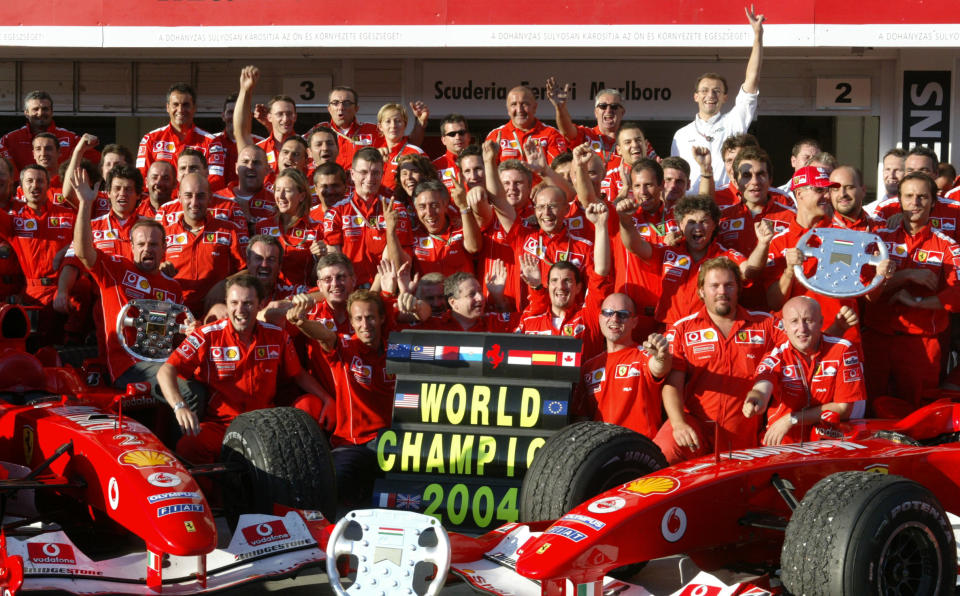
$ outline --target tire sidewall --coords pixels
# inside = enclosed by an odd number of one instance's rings
[[[651,454],[645,445],[632,436],[624,435],[594,450],[582,463],[574,478],[575,491],[572,498],[577,502],[571,504],[571,507],[587,500],[605,491],[655,471],[662,467]]]
[[[889,485],[880,490],[861,512],[849,538],[843,564],[835,567],[834,573],[842,571],[843,577],[835,577],[835,585],[844,585],[844,594],[879,593],[880,587],[881,561],[888,552],[890,538],[911,524],[918,524],[929,531],[940,552],[939,584],[933,593],[939,593],[947,589],[952,591],[951,580],[954,576],[949,568],[957,556],[951,525],[945,513],[934,497],[923,486],[906,481]]]

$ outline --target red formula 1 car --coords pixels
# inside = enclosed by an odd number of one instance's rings
[[[3,547],[0,551],[0,588],[11,590],[62,590],[74,593],[195,593],[292,573],[305,566],[323,564],[324,529],[329,526],[322,514],[333,515],[335,503],[332,463],[323,433],[305,413],[287,407],[256,411],[238,417],[228,430],[223,449],[223,462],[194,468],[182,462],[146,427],[123,414],[123,406],[151,399],[148,384],[131,384],[126,394],[88,388],[73,368],[43,365],[39,359],[18,346],[28,327],[22,309],[7,306],[0,310],[0,517],[3,521]],[[212,501],[200,487],[214,487],[213,475],[224,482]],[[214,516],[218,501],[222,501],[224,517]]]
[[[575,423],[548,440],[526,476],[521,497],[521,519],[550,521],[508,525],[478,538],[451,535],[453,571],[479,590],[500,595],[712,594],[953,594],[955,589],[958,555],[954,532],[960,505],[960,405],[945,398],[898,421],[862,421],[812,429],[815,440],[798,444],[729,451],[664,468],[661,452],[648,439],[620,427],[594,422]],[[672,561],[683,580],[668,587],[650,588],[651,567],[678,555]]]

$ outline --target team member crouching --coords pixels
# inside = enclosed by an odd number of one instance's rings
[[[859,350],[847,340],[820,333],[823,323],[819,304],[811,298],[802,296],[790,299],[783,308],[783,326],[789,341],[780,344],[764,357],[757,369],[754,386],[747,395],[742,409],[744,416],[748,418],[767,410],[767,428],[762,440],[762,445],[777,445],[803,440],[803,432],[809,434],[809,428],[818,422],[822,413],[828,411],[834,412],[838,420],[846,420],[855,412],[861,416],[864,408],[855,406],[865,404],[866,393]],[[766,409],[772,394],[774,398],[771,408]]]
[[[577,395],[577,414],[593,415],[595,419],[629,428],[652,439],[657,433],[662,422],[661,405],[661,392],[664,379],[671,369],[672,361],[669,342],[662,335],[654,333],[640,346],[631,337],[638,321],[634,303],[626,294],[615,293],[605,299],[599,312],[599,327],[606,341],[606,350],[587,361],[582,368],[583,380]]]
[[[256,315],[266,297],[266,291],[255,277],[246,274],[233,277],[227,283],[227,318],[201,327],[188,336],[159,369],[157,379],[166,400],[173,409],[184,436],[177,443],[176,452],[192,463],[210,463],[218,458],[223,437],[230,422],[241,413],[273,406],[279,377],[285,375],[293,379],[307,393],[292,404],[307,411],[329,430],[334,426],[334,400],[310,374],[302,369],[291,339],[285,328],[258,321]],[[210,396],[202,421],[186,403],[177,384],[177,376],[194,378],[207,386]]]
[[[317,341],[336,379],[336,428],[331,437],[339,498],[344,505],[352,507],[370,500],[378,467],[376,455],[376,439],[378,431],[389,426],[393,407],[395,379],[386,372],[386,339],[389,334],[387,308],[379,294],[363,289],[352,292],[347,301],[347,309],[354,332],[350,334],[337,334],[321,321],[311,320],[308,315],[313,303],[304,295],[294,296],[294,306],[287,313],[287,319],[299,327],[304,334]]]

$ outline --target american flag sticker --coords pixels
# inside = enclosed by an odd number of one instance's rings
[[[396,393],[395,396],[394,406],[401,408],[419,408],[419,395],[412,393]]]

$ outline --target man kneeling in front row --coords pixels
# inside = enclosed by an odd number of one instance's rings
[[[226,284],[226,318],[197,328],[170,356],[157,373],[158,382],[165,398],[174,411],[179,425],[184,434],[176,446],[177,453],[193,464],[214,462],[218,459],[224,434],[231,421],[241,413],[273,406],[279,376],[283,374],[293,379],[307,394],[294,401],[294,406],[309,412],[326,430],[332,430],[334,421],[334,400],[309,373],[303,370],[286,329],[256,319],[267,292],[255,277],[243,273],[229,279]],[[207,386],[210,398],[202,421],[183,399],[177,384],[177,375],[187,378],[194,378]]]
[[[809,296],[791,298],[783,308],[783,327],[789,340],[778,345],[762,359],[756,371],[754,386],[747,395],[742,408],[743,415],[748,418],[767,410],[767,426],[762,441],[762,445],[777,445],[803,440],[811,427],[818,424],[823,413],[832,412],[828,417],[840,420],[862,417],[866,395],[859,349],[846,340],[821,333],[823,320],[819,304]],[[767,409],[772,394],[774,400]]]

